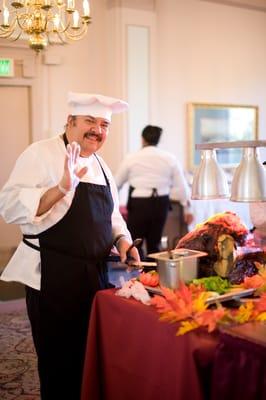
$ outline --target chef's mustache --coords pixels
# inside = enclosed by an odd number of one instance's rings
[[[88,139],[92,137],[96,138],[97,141],[100,142],[102,141],[102,135],[100,134],[98,134],[94,131],[89,131],[85,133],[84,136],[85,137]]]

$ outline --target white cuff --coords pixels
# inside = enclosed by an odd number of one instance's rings
[[[57,184],[59,185],[57,185],[60,192],[64,194],[65,195],[66,195],[72,190],[66,190],[66,189],[62,187],[60,183]]]

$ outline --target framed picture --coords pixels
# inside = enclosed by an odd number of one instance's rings
[[[227,142],[243,140],[256,140],[258,133],[258,106],[216,104],[194,103],[188,103],[188,119],[189,141],[189,151],[190,155],[189,164],[191,170],[200,163],[200,151],[195,150],[195,144],[213,142]],[[217,149],[217,159],[220,165],[227,167],[233,167],[240,162],[242,153],[241,147],[231,149]]]

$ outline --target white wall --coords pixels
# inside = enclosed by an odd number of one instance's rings
[[[196,0],[157,0],[157,47],[158,51],[157,58],[159,74],[158,79],[158,106],[160,123],[165,129],[165,134],[163,138],[163,147],[173,150],[186,167],[189,153],[186,121],[186,103],[191,102],[198,102],[259,105],[259,139],[266,139],[266,50],[265,46],[266,30],[266,13],[253,10]]]

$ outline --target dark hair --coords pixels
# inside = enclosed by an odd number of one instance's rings
[[[162,128],[161,128],[157,126],[147,125],[143,130],[142,132],[142,136],[145,141],[150,145],[157,145],[160,139],[160,137],[162,133]]]

